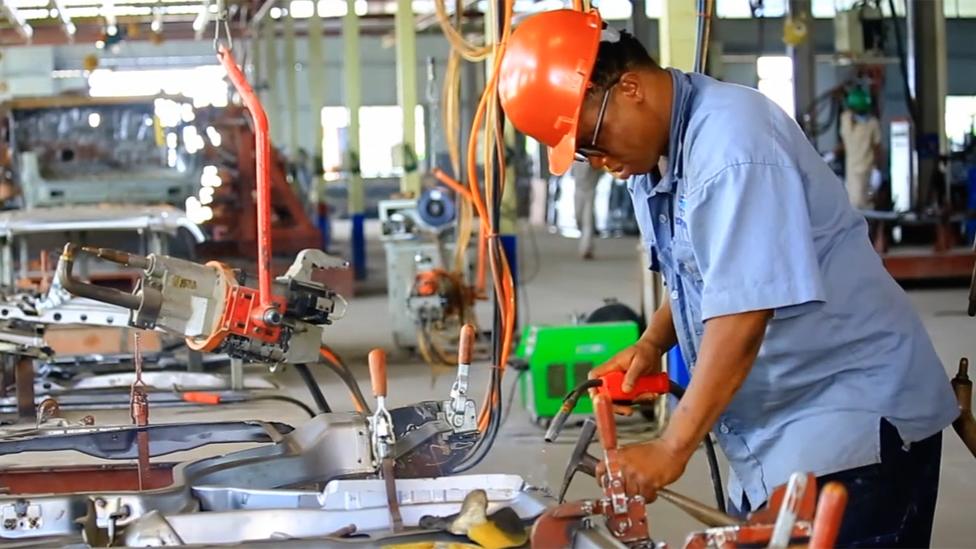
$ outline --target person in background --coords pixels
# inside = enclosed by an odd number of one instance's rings
[[[579,253],[582,260],[590,260],[594,259],[594,237],[595,227],[594,204],[597,185],[604,171],[596,169],[585,163],[575,163],[572,169],[572,175],[575,182],[575,213],[577,226],[581,233],[579,247]]]
[[[845,158],[845,184],[851,204],[858,209],[873,209],[872,190],[876,190],[881,181],[881,129],[879,120],[873,111],[873,102],[869,91],[858,85],[850,89],[845,98],[846,109],[841,115],[840,137]]]

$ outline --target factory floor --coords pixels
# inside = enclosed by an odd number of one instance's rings
[[[535,230],[535,246],[524,230],[520,241],[523,251],[520,268],[528,281],[524,289],[523,323],[568,323],[572,315],[592,310],[610,296],[636,308],[639,303],[639,271],[635,239],[598,240],[595,261],[583,262],[577,258],[575,241]],[[368,386],[365,356],[371,348],[382,347],[389,351],[390,403],[392,407],[422,399],[446,398],[453,379],[446,375],[432,379],[430,369],[413,356],[393,350],[386,297],[378,289],[383,287],[382,246],[371,237],[370,252],[370,283],[351,301],[347,315],[327,329],[327,341],[352,367],[364,388]],[[558,489],[577,429],[567,428],[558,444],[544,444],[541,429],[533,425],[521,402],[504,402],[510,411],[491,453],[476,471],[518,473],[530,484]],[[971,547],[976,536],[973,506],[976,489],[976,463],[951,429],[945,432],[942,477],[933,540],[934,547]],[[973,321],[964,315],[966,291],[956,288],[913,290],[910,295],[922,315],[947,370],[954,371],[960,357],[976,355],[972,334]],[[305,418],[299,409],[285,404],[256,403],[247,405],[212,408],[153,409],[152,422],[228,419],[266,419],[298,424]],[[687,533],[701,527],[668,503],[658,501],[648,508],[653,537],[680,548]],[[689,465],[683,478],[674,486],[675,490],[705,502],[713,501],[705,458],[700,451]],[[0,466],[17,464],[68,463],[88,460],[71,452],[56,455],[6,456]],[[346,393],[337,379],[323,371],[318,377],[334,409],[350,409]],[[310,402],[306,391],[292,370],[270,376],[286,393]],[[597,495],[594,480],[580,476],[569,492],[570,499]],[[479,399],[486,377],[487,365],[483,362],[474,366],[472,388]],[[95,412],[98,423],[127,422],[126,412]],[[643,427],[633,422],[624,427],[623,442],[638,440]],[[336,249],[342,249],[349,228],[336,224]],[[506,398],[514,379],[512,375],[504,381]],[[481,305],[483,318],[491,312],[487,305]],[[249,375],[262,375],[261,370],[249,370]],[[375,225],[367,233],[375,237]],[[188,454],[199,458],[199,451]],[[221,452],[234,448],[228,445]]]

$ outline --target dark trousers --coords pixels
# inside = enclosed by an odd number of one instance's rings
[[[881,463],[833,473],[817,478],[818,489],[832,481],[843,483],[848,491],[848,501],[837,542],[838,547],[919,548],[929,547],[938,491],[941,456],[941,432],[921,441],[911,444],[907,450],[896,429],[887,420],[881,420],[880,434]],[[741,506],[730,506],[730,512],[746,515],[751,507],[746,499]]]

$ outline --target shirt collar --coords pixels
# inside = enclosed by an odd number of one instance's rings
[[[662,178],[656,169],[651,175],[652,181],[655,181],[650,195],[662,192],[672,192],[676,178],[680,178],[683,171],[683,158],[681,153],[691,105],[691,100],[695,90],[689,75],[677,69],[669,68],[667,72],[671,74],[673,86],[673,96],[669,139],[668,166],[668,175]]]

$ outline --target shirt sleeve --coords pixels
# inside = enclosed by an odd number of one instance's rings
[[[702,276],[703,286],[701,307],[703,321],[714,317],[759,310],[773,310],[775,318],[786,318],[807,312],[825,300],[822,277],[814,243],[803,179],[795,168],[757,163],[744,163],[727,167],[689,196],[688,225],[690,238]]]

